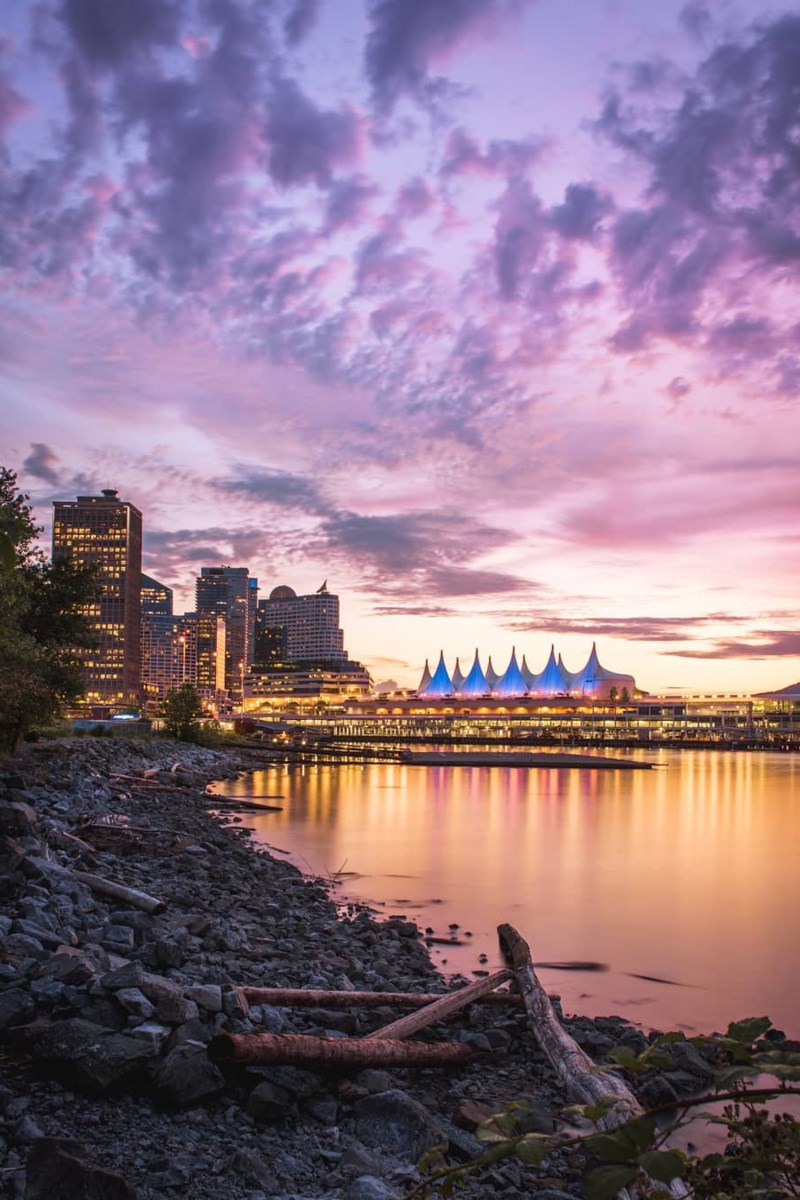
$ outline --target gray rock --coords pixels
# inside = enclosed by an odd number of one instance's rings
[[[351,1182],[345,1194],[347,1200],[399,1200],[401,1193],[387,1184],[382,1180],[374,1176],[365,1175],[357,1178]]]
[[[130,962],[102,976],[99,981],[102,986],[109,990],[117,990],[123,988],[141,988],[146,973],[141,963],[137,962]]]
[[[161,1099],[169,1105],[181,1108],[191,1106],[220,1092],[224,1086],[224,1078],[215,1064],[211,1062],[204,1047],[188,1042],[173,1049],[159,1065],[153,1078]]]
[[[188,988],[186,994],[199,1008],[209,1012],[220,1012],[222,1008],[222,990],[219,985],[211,984],[199,984]]]
[[[428,1150],[448,1140],[440,1124],[422,1105],[397,1089],[388,1091],[366,1097],[355,1104],[356,1129],[357,1135],[366,1146],[381,1149],[403,1158],[415,1161]]]
[[[155,1006],[156,1015],[159,1021],[172,1025],[181,1025],[198,1018],[198,1006],[193,1000],[189,1000],[180,995],[176,996],[170,995],[162,995],[156,999]]]
[[[648,1108],[656,1108],[674,1104],[677,1099],[677,1094],[674,1088],[663,1075],[658,1074],[644,1080],[638,1088],[639,1095],[644,1105]]]
[[[703,1059],[696,1046],[687,1041],[677,1041],[670,1044],[665,1048],[672,1058],[677,1069],[686,1071],[704,1081],[710,1081],[714,1076],[714,1072],[711,1066]]]
[[[138,988],[121,988],[116,993],[116,1000],[127,1012],[136,1017],[141,1021],[148,1021],[155,1014],[155,1007]]]
[[[33,1015],[35,1008],[34,1002],[28,993],[19,988],[13,988],[0,994],[0,1030],[5,1030],[26,1023]]]
[[[295,1112],[295,1107],[291,1094],[279,1086],[269,1081],[265,1081],[257,1086],[248,1096],[245,1106],[245,1111],[257,1121],[265,1123],[274,1123],[282,1121]]]
[[[102,946],[113,953],[125,954],[133,950],[135,946],[135,937],[134,930],[124,925],[109,925],[105,930],[100,941]]]
[[[70,1084],[95,1094],[101,1094],[114,1088],[130,1085],[143,1074],[143,1069],[152,1056],[151,1048],[141,1040],[119,1033],[115,1033],[82,1018],[73,1018],[63,1021],[54,1022],[35,1034],[33,1046],[34,1057],[55,1073],[66,1077]]]
[[[137,1193],[120,1175],[97,1166],[90,1161],[80,1143],[65,1138],[41,1137],[32,1144],[26,1163],[27,1180],[25,1200],[137,1200]]]

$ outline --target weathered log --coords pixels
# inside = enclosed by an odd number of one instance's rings
[[[338,991],[317,989],[268,988],[243,986],[236,989],[249,1003],[255,1005],[264,1004],[289,1007],[314,1007],[338,1009],[391,1007],[423,1009],[444,997],[442,993],[391,993],[360,991]],[[522,995],[506,991],[497,991],[478,997],[477,1002],[482,1004],[523,1006]],[[458,993],[444,993],[448,996]]]
[[[209,1052],[214,1061],[231,1061],[242,1064],[302,1065],[307,1066],[352,1068],[407,1066],[423,1067],[450,1066],[463,1064],[471,1060],[473,1052],[469,1046],[459,1043],[427,1043],[368,1038],[328,1038],[297,1034],[238,1034],[221,1033],[211,1041]]]
[[[529,945],[510,924],[501,924],[498,929],[501,953],[514,972],[528,1015],[530,1027],[540,1048],[563,1084],[570,1098],[578,1103],[592,1105],[611,1101],[614,1105],[596,1122],[601,1129],[611,1130],[644,1115],[644,1109],[626,1083],[617,1075],[596,1065],[565,1030],[558,1019],[533,967]],[[685,1185],[677,1179],[664,1186],[672,1197],[682,1198],[688,1195]],[[634,1194],[623,1188],[618,1195],[622,1198],[630,1197]]]
[[[463,1008],[493,991],[512,977],[513,973],[510,969],[502,969],[433,1002],[426,1007],[403,1017],[369,1035],[371,1038],[392,1039],[403,1039]]]
[[[86,885],[94,892],[114,899],[152,915],[156,915],[166,910],[166,902],[160,899],[126,886],[86,872],[73,870],[69,872],[73,879]]]
[[[564,1085],[571,1098],[579,1103],[592,1104],[611,1099],[615,1100],[615,1107],[599,1122],[603,1128],[613,1128],[642,1113],[641,1106],[625,1083],[617,1076],[598,1068],[561,1025],[546,994],[535,973],[528,944],[509,923],[498,926],[501,953],[514,972],[528,1015],[532,1031],[540,1047]]]

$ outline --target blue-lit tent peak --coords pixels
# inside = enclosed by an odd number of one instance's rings
[[[422,694],[426,697],[443,697],[452,695],[454,690],[453,685],[445,664],[443,651],[440,651],[439,661],[436,669],[429,683]]]
[[[550,653],[545,667],[541,673],[536,676],[531,686],[531,691],[538,695],[547,696],[559,695],[568,689],[568,681],[565,677],[559,664],[556,660],[554,646],[551,645]]]
[[[491,655],[490,655],[488,660],[485,677],[490,689],[494,689],[500,678],[500,676],[493,667]]]
[[[422,677],[417,689],[417,694],[421,694],[428,686],[431,680],[431,675],[428,658],[426,658]]]
[[[465,678],[460,668],[460,659],[457,657],[454,669],[452,675],[452,682],[453,688],[457,693],[463,683]]]
[[[502,697],[515,697],[524,695],[528,688],[524,678],[517,663],[515,649],[512,647],[512,654],[507,668],[494,689],[495,694]]]
[[[479,652],[476,647],[475,655],[471,669],[459,689],[459,695],[467,697],[479,697],[489,693],[490,687],[480,663]]]
[[[528,688],[532,685],[536,674],[529,668],[525,655],[524,654],[520,670]]]

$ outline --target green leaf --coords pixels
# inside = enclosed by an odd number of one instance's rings
[[[622,1130],[615,1133],[603,1133],[591,1136],[586,1140],[585,1144],[588,1150],[609,1162],[618,1163],[630,1163],[638,1151],[636,1147],[625,1135]]]
[[[683,1155],[676,1151],[650,1151],[642,1155],[640,1159],[640,1165],[654,1180],[667,1184],[682,1175],[686,1165]]]
[[[538,1135],[527,1135],[517,1142],[515,1153],[520,1160],[531,1165],[540,1165],[549,1149],[549,1138]]]
[[[652,1047],[642,1053],[639,1060],[643,1066],[665,1070],[669,1070],[675,1065],[673,1057],[666,1051],[656,1047]]]
[[[623,1188],[627,1187],[635,1179],[637,1172],[635,1167],[616,1165],[606,1165],[595,1169],[588,1173],[584,1180],[584,1190],[587,1200],[613,1200]]]
[[[752,1078],[759,1073],[753,1066],[732,1066],[718,1071],[715,1075],[715,1084],[718,1090],[726,1090],[736,1083],[748,1078]]]
[[[607,1057],[612,1062],[625,1069],[633,1071],[637,1071],[645,1069],[641,1064],[638,1054],[630,1047],[624,1045],[615,1047],[608,1052]]]
[[[628,1122],[619,1132],[625,1133],[637,1150],[645,1150],[652,1142],[656,1128],[656,1119],[649,1115],[644,1115]]]
[[[751,1018],[731,1023],[728,1028],[726,1036],[735,1041],[748,1046],[761,1037],[772,1027],[772,1020],[765,1016],[758,1018]]]

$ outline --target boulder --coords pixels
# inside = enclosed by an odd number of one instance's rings
[[[98,1166],[90,1161],[82,1145],[70,1139],[53,1137],[41,1137],[34,1141],[29,1152],[26,1165],[27,1179],[25,1200],[137,1200],[137,1193],[122,1176]]]
[[[221,1091],[224,1086],[224,1079],[219,1069],[210,1060],[204,1047],[187,1041],[170,1051],[155,1071],[154,1082],[161,1100],[171,1107],[185,1108],[197,1104]]]
[[[71,1018],[63,1021],[52,1022],[33,1032],[33,1054],[35,1059],[45,1064],[54,1074],[64,1077],[69,1084],[94,1094],[102,1094],[112,1089],[130,1086],[143,1075],[146,1064],[152,1059],[153,1051],[147,1043],[122,1033],[116,1033],[82,1018]]]
[[[357,1135],[364,1144],[415,1162],[428,1150],[447,1141],[447,1137],[439,1122],[420,1104],[399,1090],[394,1089],[366,1097],[355,1104],[356,1129]]]

